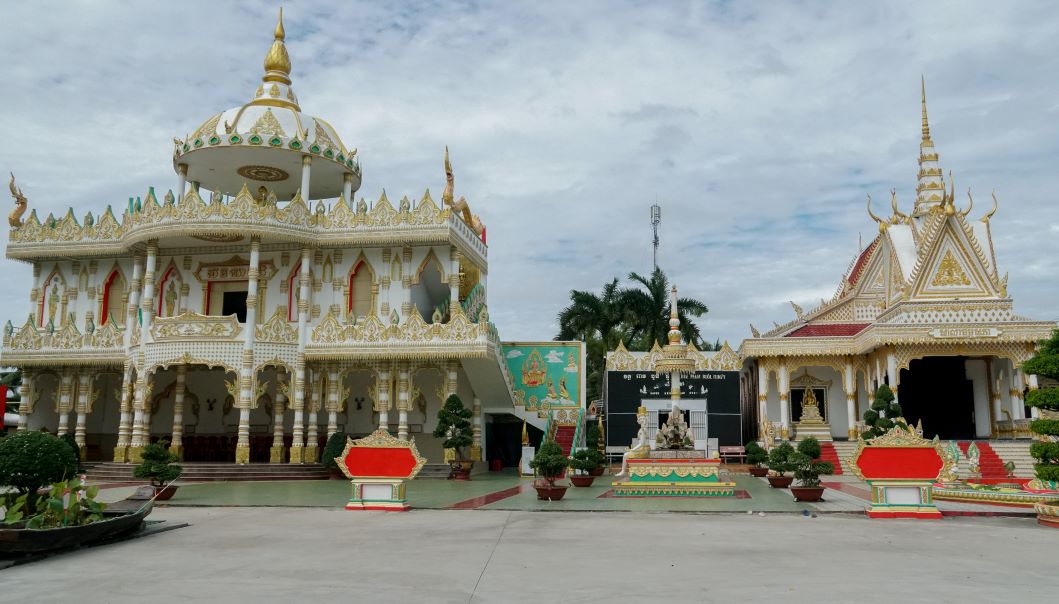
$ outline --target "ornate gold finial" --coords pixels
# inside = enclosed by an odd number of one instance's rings
[[[968,207],[963,211],[960,212],[961,217],[966,218],[972,210],[974,206],[973,198],[971,193],[971,189],[969,187],[967,193],[969,201]]]
[[[891,221],[894,225],[903,222],[907,222],[908,216],[899,210],[896,197],[896,189],[891,189],[891,200],[892,214]]]
[[[921,75],[921,93],[922,115],[922,142],[920,146],[933,145],[931,140],[928,119],[927,107],[925,93],[925,78]]]
[[[804,312],[803,308],[797,304],[792,301],[789,301],[796,314],[799,319],[803,316]]]
[[[955,185],[951,170],[950,169],[949,176],[950,191],[947,194],[943,192],[943,198],[944,212],[947,216],[951,216],[955,215],[954,196]]]
[[[22,192],[20,188],[16,187],[14,174],[12,172],[9,184],[9,189],[11,194],[15,201],[15,209],[9,215],[9,226],[13,228],[20,228],[23,224],[21,217],[25,212],[28,206],[28,201]]]
[[[984,223],[988,223],[989,221],[998,209],[999,203],[994,189],[992,192],[993,206],[991,210],[983,216],[980,220]]]
[[[524,420],[522,430],[522,442],[521,440],[523,446],[527,446],[530,444],[527,426],[526,420]]]
[[[754,327],[753,323],[749,324],[751,333],[754,338],[758,338],[761,337],[760,334],[759,330]]]
[[[282,6],[279,11],[278,21],[274,33],[274,41],[264,60],[265,75],[262,81],[269,82],[278,82],[289,85],[291,82],[289,77],[291,69],[291,62],[284,43],[285,35],[283,24]]]
[[[877,216],[872,212],[871,205],[872,199],[870,194],[867,195],[867,211],[870,217],[879,224],[880,234],[886,231],[889,225],[887,222]]]

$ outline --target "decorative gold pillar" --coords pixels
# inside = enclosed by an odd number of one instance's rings
[[[769,373],[762,363],[760,358],[757,365],[758,381],[758,389],[759,425],[758,435],[760,440],[765,441],[768,436],[767,423],[771,421],[768,416],[767,407],[767,402],[769,379]],[[766,448],[771,446],[772,442],[763,442]]]
[[[72,394],[74,376],[69,369],[61,371],[59,395],[56,407],[58,415],[58,425],[56,434],[61,437],[67,433],[68,429],[69,414],[71,410],[72,404],[71,400]]]
[[[450,248],[450,270],[449,274],[450,302],[450,319],[461,311],[459,296],[460,280],[460,263],[461,255],[455,246]]]
[[[88,400],[90,392],[91,382],[91,378],[87,371],[81,371],[77,377],[76,419],[75,434],[75,441],[78,446],[80,458],[83,462],[85,460],[86,448],[85,438],[86,434],[86,422],[89,404]]]
[[[327,437],[330,438],[333,434],[337,432],[337,420],[339,389],[339,372],[336,364],[329,364],[326,369],[327,389],[327,405],[326,409],[328,414]]]
[[[392,389],[391,373],[389,364],[383,361],[377,375],[376,389],[377,399],[375,403],[379,416],[378,430],[388,431],[388,416],[390,405],[390,396]]]
[[[472,443],[470,453],[471,461],[482,461],[482,423],[481,402],[479,398],[475,396],[472,403]]]
[[[779,399],[780,403],[781,421],[781,427],[780,434],[782,440],[790,440],[790,424],[789,417],[790,413],[789,406],[789,375],[785,359],[780,364],[778,374]]]
[[[308,425],[308,429],[307,442],[304,453],[304,459],[305,463],[317,463],[319,459],[318,428],[318,412],[321,407],[321,401],[323,394],[323,369],[315,369],[312,371],[313,381],[310,391],[311,398],[309,402]]]
[[[411,314],[413,306],[411,296],[412,279],[413,275],[412,260],[412,251],[411,247],[404,247],[402,250],[402,278],[401,283],[402,287],[401,298],[402,299],[401,310],[402,318],[407,318]],[[387,317],[383,317],[384,322]]]
[[[120,403],[120,415],[117,442],[114,451],[113,462],[123,463],[127,461],[127,450],[129,446],[133,420],[132,409],[133,389],[134,385],[133,376],[134,366],[126,359],[122,374],[121,398]]]
[[[270,463],[283,463],[285,426],[285,407],[289,390],[289,382],[286,378],[286,373],[280,368],[276,368],[276,390],[273,419],[273,442],[270,451]]]
[[[183,420],[183,408],[186,392],[186,383],[187,365],[180,364],[176,368],[176,374],[174,390],[174,401],[172,435],[172,439],[169,448],[170,453],[176,455],[178,459],[183,460],[183,447],[182,440],[184,423]]]
[[[402,361],[398,366],[397,399],[397,406],[399,418],[398,431],[398,439],[403,440],[407,440],[409,435],[408,418],[408,411],[410,407],[410,372],[408,363]]]
[[[293,402],[294,415],[293,419],[292,444],[290,454],[290,462],[299,464],[307,462],[305,455],[305,442],[303,428],[304,418],[306,383],[306,360],[305,349],[308,332],[308,328],[310,285],[309,278],[311,257],[309,247],[303,247],[301,251],[299,282],[300,293],[298,301],[298,344],[295,368]]]
[[[253,398],[256,381],[256,377],[253,373],[253,362],[254,352],[260,254],[260,239],[256,236],[252,236],[248,272],[248,286],[246,302],[246,318],[244,328],[245,335],[240,376],[238,437],[235,460],[236,464],[248,464],[250,455],[249,424],[250,411],[255,402]]]
[[[1023,395],[1024,383],[1021,368],[1014,366],[1012,374],[1012,386],[1010,392],[1012,411],[1012,418],[1016,420],[1025,419],[1025,405],[1023,401]]]
[[[856,425],[858,419],[856,413],[856,383],[854,369],[851,360],[847,359],[844,369],[844,392],[846,396],[848,422],[848,432],[847,436],[849,440],[856,440],[858,436]]]
[[[132,434],[132,440],[127,452],[127,458],[130,463],[139,463],[142,459],[142,452],[143,448],[150,438],[150,421],[147,408],[153,389],[153,375],[147,374],[136,381],[135,394],[133,405],[134,414]]]
[[[28,419],[35,406],[33,397],[35,396],[33,389],[33,384],[34,376],[32,370],[24,368],[22,371],[22,382],[19,391],[20,398],[19,409],[18,431],[24,431],[28,429]]]

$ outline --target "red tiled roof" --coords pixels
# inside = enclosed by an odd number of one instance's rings
[[[836,337],[852,336],[858,334],[871,324],[869,323],[856,323],[844,324],[812,324],[803,326],[788,334],[784,337]]]
[[[872,252],[878,244],[880,237],[876,237],[868,247],[864,249],[864,250],[857,259],[850,273],[848,280],[850,285],[855,285],[860,276],[860,274]]]

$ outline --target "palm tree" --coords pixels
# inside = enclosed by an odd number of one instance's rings
[[[634,272],[630,273],[628,277],[637,287],[622,289],[618,294],[621,306],[630,322],[630,331],[636,347],[647,350],[656,342],[663,344],[667,341],[670,313],[670,284],[664,272],[656,267],[648,278]],[[677,312],[684,341],[693,344],[701,349],[703,345],[698,327],[691,321],[691,317],[699,317],[708,312],[707,306],[701,301],[684,297],[677,299]]]
[[[588,291],[571,290],[571,304],[559,312],[558,319],[560,328],[555,340],[582,340],[586,346],[586,366],[587,400],[592,400],[600,397],[604,353],[615,348],[624,335],[622,327],[625,315],[619,303],[617,278],[605,284],[600,296]]]

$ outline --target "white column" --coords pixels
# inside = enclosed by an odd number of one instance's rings
[[[310,198],[310,178],[312,157],[309,155],[304,155],[302,159],[301,194],[303,200],[308,207]]]
[[[126,452],[129,445],[132,427],[132,409],[133,367],[131,363],[126,361],[123,369],[122,378],[119,421],[117,441],[114,452],[114,462],[122,463],[127,461]]]
[[[85,456],[85,449],[86,421],[88,406],[88,399],[90,392],[91,378],[87,371],[83,371],[79,373],[77,381],[77,394],[76,411],[77,415],[75,431],[75,440],[80,450],[81,459],[83,460]]]
[[[319,461],[318,430],[318,411],[321,406],[321,401],[323,394],[323,369],[313,370],[313,384],[310,390],[311,398],[309,405],[307,443],[305,453],[305,461],[308,463],[315,463]]]
[[[62,436],[66,434],[68,429],[69,414],[72,406],[71,400],[73,385],[73,374],[68,370],[64,370],[61,375],[58,406],[58,421],[57,436]]]
[[[139,376],[135,384],[135,389],[133,405],[134,415],[132,430],[132,438],[128,453],[128,461],[137,463],[141,460],[142,448],[149,439],[150,429],[149,420],[146,415],[146,409],[152,388],[152,377],[146,372],[143,376]]]
[[[894,402],[899,403],[898,394],[898,374],[896,357],[893,351],[889,351],[887,354],[887,365],[886,369],[889,386],[894,395]]]
[[[131,345],[131,338],[136,318],[136,311],[139,305],[142,282],[143,260],[141,256],[135,256],[133,265],[132,280],[130,285],[128,307],[125,328],[123,335],[123,342],[126,352]]]
[[[336,365],[332,365],[328,366],[327,375],[327,410],[328,416],[327,433],[328,439],[332,435],[337,432],[337,418],[339,391],[339,373]]]
[[[479,398],[475,396],[472,403],[472,439],[471,456],[473,461],[483,461],[482,451],[483,447],[482,437],[483,435],[483,419],[481,411],[481,402]]]
[[[173,415],[172,438],[169,449],[172,453],[183,459],[183,447],[182,443],[183,423],[183,408],[186,391],[186,378],[187,366],[182,364],[176,367],[176,374],[174,392],[174,406]]]
[[[1034,374],[1027,376],[1028,387],[1031,391],[1039,389],[1038,376]],[[1036,407],[1031,407],[1031,419],[1040,419],[1040,410]]]
[[[345,173],[343,176],[343,197],[351,208],[355,205],[352,196],[352,173]]]
[[[781,433],[780,435],[783,440],[788,440],[790,436],[789,403],[789,377],[786,362],[782,361],[779,368],[778,379],[779,394],[781,418]]]
[[[142,312],[142,319],[141,340],[145,341],[149,338],[150,330],[153,320],[155,308],[154,300],[157,256],[158,252],[158,244],[157,240],[150,240],[147,244],[147,250],[142,302],[141,308]]]
[[[23,369],[22,374],[22,382],[19,391],[20,400],[19,409],[18,431],[27,431],[29,415],[32,410],[33,404],[33,374],[31,370],[27,369]]]
[[[244,327],[244,342],[240,378],[240,389],[238,437],[235,462],[239,464],[249,464],[250,445],[249,440],[249,419],[254,389],[253,360],[256,329],[256,315],[260,254],[260,239],[252,235],[248,273],[248,288],[246,302],[246,321]]]
[[[309,295],[310,251],[309,247],[302,247],[299,276],[299,285],[300,293],[298,303],[298,338],[293,397],[294,416],[293,421],[293,437],[290,458],[291,463],[305,463],[304,452],[305,442],[303,430],[303,422],[305,405],[306,369],[305,349],[307,337],[307,328],[309,312]]]
[[[388,431],[388,413],[390,405],[390,394],[392,389],[391,374],[389,365],[384,361],[377,374],[377,383],[376,392],[377,396],[376,407],[379,414],[379,430]]]
[[[1012,374],[1012,387],[1010,393],[1011,397],[1012,415],[1013,419],[1025,419],[1025,406],[1023,400],[1023,391],[1024,387],[1022,370],[1018,367],[1014,367]]]
[[[280,368],[276,368],[276,392],[274,405],[273,422],[273,441],[270,453],[270,463],[283,463],[285,421],[286,385],[285,373]]]
[[[856,439],[857,433],[856,424],[858,420],[856,409],[856,394],[857,390],[854,369],[851,361],[847,359],[844,369],[844,392],[846,396],[848,423],[847,437],[851,440]]]
[[[176,202],[179,203],[183,198],[185,191],[188,168],[187,164],[182,163],[177,166],[178,181],[176,193]]]
[[[407,363],[402,362],[399,367],[398,372],[397,407],[399,415],[398,436],[399,440],[407,440],[409,432],[408,423],[408,410],[410,406],[410,400],[409,385],[410,375],[409,368]]]
[[[758,379],[758,395],[759,417],[759,438],[765,439],[766,435],[762,431],[763,422],[770,422],[767,410],[767,401],[769,381],[769,375],[763,364],[759,362],[757,367]],[[765,443],[765,446],[770,446],[772,443]]]

